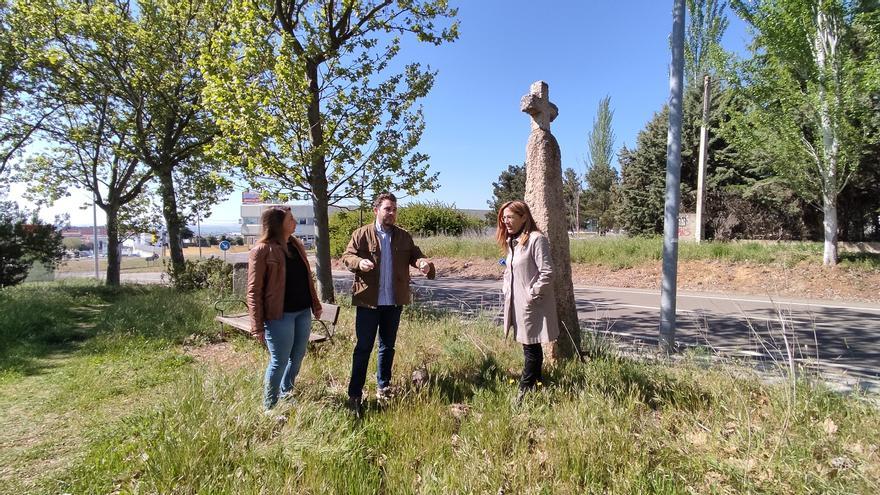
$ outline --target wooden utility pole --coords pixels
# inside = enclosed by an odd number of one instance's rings
[[[683,103],[683,73],[685,5],[684,0],[674,0],[672,38],[671,36],[672,58],[670,71],[669,122],[667,142],[667,162],[662,275],[661,296],[660,349],[668,354],[674,350],[676,325],[677,264],[678,256],[678,220],[680,205],[681,143]]]
[[[704,79],[703,110],[700,137],[698,177],[695,235],[695,242],[700,243],[703,237],[703,211],[705,199],[705,177],[706,169],[707,149],[710,97],[710,76],[705,74]]]

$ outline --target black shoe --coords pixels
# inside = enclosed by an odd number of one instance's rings
[[[357,418],[361,418],[363,416],[364,410],[363,402],[361,397],[349,397],[346,404],[347,409]]]

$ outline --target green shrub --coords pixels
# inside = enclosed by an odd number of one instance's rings
[[[363,213],[363,222],[361,222],[361,215],[356,211],[340,211],[330,216],[329,221],[329,228],[330,250],[332,257],[337,258],[341,256],[345,249],[351,237],[351,233],[363,224],[371,223],[375,220],[372,210],[365,210]]]
[[[202,289],[209,289],[217,293],[222,293],[230,291],[232,287],[232,266],[219,258],[211,258],[200,260],[186,260],[183,270],[175,272],[170,266],[166,264],[166,270],[175,288],[184,291],[190,291]]]
[[[484,224],[480,220],[471,218],[457,210],[454,205],[449,205],[439,202],[426,202],[424,203],[413,203],[400,208],[398,215],[398,224],[414,235],[421,236],[434,236],[438,235],[459,236],[467,231],[479,229]]]
[[[62,240],[61,229],[51,224],[42,222],[35,213],[19,209],[17,203],[2,201],[0,205],[0,288],[19,284],[24,281],[35,262],[53,266],[60,261],[64,251]]]
[[[460,236],[467,232],[481,230],[484,224],[481,220],[469,217],[459,211],[452,205],[448,205],[438,202],[416,203],[400,207],[397,219],[397,224],[416,236]],[[329,232],[331,256],[337,258],[342,255],[351,237],[351,233],[362,225],[374,222],[374,215],[372,210],[364,210],[362,219],[358,211],[341,211],[332,215],[329,220]]]

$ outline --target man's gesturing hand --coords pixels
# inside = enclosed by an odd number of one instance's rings
[[[360,271],[367,272],[371,271],[374,267],[374,263],[369,260],[365,259],[360,260],[358,267]]]
[[[419,270],[423,273],[427,275],[430,271],[430,261],[426,259],[422,258],[424,259],[419,260],[418,265]]]

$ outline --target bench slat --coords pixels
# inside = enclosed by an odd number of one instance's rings
[[[214,320],[240,330],[245,333],[250,334],[250,316],[245,312],[244,314],[221,316],[216,316]],[[314,343],[326,341],[329,338],[325,335],[315,333],[311,333],[309,337],[309,341]]]

